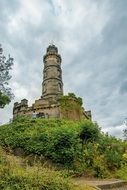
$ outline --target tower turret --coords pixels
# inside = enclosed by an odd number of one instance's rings
[[[43,58],[44,66],[43,75],[42,92],[42,98],[47,98],[51,100],[52,99],[53,101],[57,101],[59,97],[63,95],[63,85],[62,78],[61,61],[61,57],[58,53],[58,50],[56,46],[54,45],[49,45],[47,49],[47,51]]]

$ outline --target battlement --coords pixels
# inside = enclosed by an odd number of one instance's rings
[[[13,114],[15,114],[20,113],[24,111],[25,114],[25,111],[28,107],[28,100],[26,99],[22,99],[20,103],[16,102],[14,104],[13,110]]]
[[[28,100],[26,99],[22,99],[20,103],[16,102],[15,101],[14,106],[15,110],[17,107],[19,109],[21,107],[28,107]]]

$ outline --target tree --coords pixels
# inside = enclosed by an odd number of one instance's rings
[[[123,124],[126,126],[126,129],[124,130],[123,131],[124,136],[125,140],[127,140],[127,119],[126,117]]]
[[[87,120],[81,125],[81,128],[79,136],[82,142],[82,144],[85,144],[89,142],[93,142],[98,140],[99,138],[100,133],[100,129],[97,123],[92,123],[91,121]]]
[[[13,94],[11,91],[11,88],[8,87],[8,82],[11,78],[11,76],[9,72],[12,68],[13,63],[13,59],[12,56],[11,58],[9,54],[8,58],[7,60],[3,53],[3,48],[1,47],[1,43],[0,46],[0,108],[4,108],[4,106],[10,102],[14,95]]]
[[[124,132],[124,137],[126,141],[127,139],[127,129],[125,129]]]

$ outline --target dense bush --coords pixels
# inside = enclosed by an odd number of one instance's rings
[[[30,153],[34,153],[39,155],[43,155],[54,162],[58,164],[62,164],[66,167],[70,167],[69,168],[73,167],[73,163],[77,160],[81,159],[82,155],[81,154],[81,140],[79,137],[82,129],[82,125],[87,128],[87,124],[90,129],[94,128],[94,133],[98,130],[95,125],[91,122],[85,121],[81,123],[75,123],[71,121],[57,120],[51,120],[39,119],[33,120],[29,118],[19,118],[9,125],[3,126],[0,129],[0,139],[1,145],[4,145],[9,146],[14,149],[14,148],[19,147],[23,148],[28,154]],[[92,133],[90,137],[91,139],[92,137]]]
[[[102,135],[104,136],[101,136],[99,143],[99,152],[104,155],[105,161],[107,165],[107,166],[110,170],[114,170],[120,168],[124,160],[123,157],[123,155],[126,151],[127,147],[125,143],[120,140],[119,140],[114,137],[113,137],[106,135]]]
[[[127,181],[127,165],[122,166],[116,173],[115,176],[118,178],[120,178]]]
[[[82,141],[82,143],[86,143],[85,144],[90,142],[94,142],[98,140],[100,134],[100,130],[97,124],[95,122],[95,124],[88,120],[84,121],[86,122],[81,123],[79,136]]]
[[[76,174],[82,174],[92,171],[92,176],[104,178],[109,175],[110,172],[113,172],[120,168],[122,165],[127,163],[125,157],[126,147],[127,147],[125,143],[113,137],[111,137],[102,133],[101,132],[97,124],[92,123],[91,121],[85,120],[80,122],[76,122],[57,119],[34,119],[22,117],[23,118],[18,118],[10,124],[1,126],[0,129],[0,144],[4,147],[11,147],[11,149],[20,148],[24,150],[26,154],[35,154],[41,156],[51,161],[56,165],[74,172]]]

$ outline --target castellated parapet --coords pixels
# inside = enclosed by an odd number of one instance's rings
[[[60,55],[58,53],[58,48],[54,45],[49,45],[47,49],[46,53],[43,58],[44,66],[43,73],[42,92],[40,99],[35,100],[35,104],[34,102],[30,108],[28,105],[28,101],[27,99],[23,99],[20,103],[16,102],[14,103],[13,112],[13,116],[14,120],[17,116],[29,116],[31,117],[33,112],[35,112],[39,117],[52,118],[67,118],[63,114],[61,110],[59,100],[63,95],[63,88],[62,73],[61,64],[62,60]],[[82,118],[83,117],[84,118],[91,119],[91,112],[89,111],[86,112],[83,107],[81,117],[78,116],[76,111],[72,109],[70,113],[70,110],[68,114],[68,119],[78,120]]]

